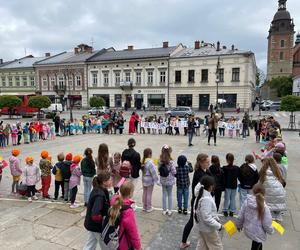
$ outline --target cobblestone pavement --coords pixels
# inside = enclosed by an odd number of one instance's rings
[[[39,200],[38,202],[29,203],[25,200],[17,200],[9,195],[11,182],[11,177],[9,173],[9,169],[5,169],[0,187],[0,249],[82,249],[86,236],[86,232],[83,226],[85,211],[82,206],[77,209],[71,210],[68,205],[63,203]],[[159,156],[160,149],[165,142],[173,147],[173,157],[177,158],[178,154],[184,154],[194,163],[197,154],[201,152],[219,155],[223,165],[226,152],[233,152],[236,157],[236,164],[241,164],[245,155],[254,150],[258,151],[261,145],[254,143],[255,139],[252,136],[246,140],[223,138],[219,139],[217,147],[206,145],[206,140],[204,136],[194,138],[194,147],[187,147],[187,138],[182,136],[136,135],[137,149],[140,153],[146,147],[152,147],[154,158]],[[283,225],[287,231],[282,237],[277,233],[269,237],[263,249],[300,249],[300,195],[299,186],[300,182],[299,155],[299,138],[297,133],[285,132],[284,137],[288,146],[289,164],[287,188],[288,198],[288,210],[285,214]],[[161,212],[161,188],[157,185],[154,190],[153,205],[157,209],[150,214],[142,212],[140,208],[136,212],[137,221],[144,249],[150,250],[179,249],[182,231],[189,217],[175,213],[170,217],[163,216]],[[89,146],[96,152],[99,144],[105,142],[109,145],[110,153],[123,150],[129,137],[127,134],[122,136],[116,135],[80,135],[72,137],[60,138],[54,141],[40,142],[33,144],[20,146],[22,162],[27,155],[31,155],[38,161],[41,149],[47,149],[53,157],[60,151],[78,153],[82,153],[85,147]],[[250,249],[250,242],[242,232],[234,235],[231,239],[225,234],[221,237],[225,249]],[[197,242],[197,233],[193,231],[189,239],[192,243],[190,249],[195,249]],[[136,191],[137,203],[140,207],[142,191],[140,182]],[[9,158],[11,147],[0,151],[4,158]],[[82,202],[83,185],[79,189],[78,200]],[[175,187],[173,193],[173,209],[176,209]],[[53,194],[53,185],[50,193]]]

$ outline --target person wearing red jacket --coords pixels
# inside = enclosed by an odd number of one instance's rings
[[[130,206],[135,202],[131,198],[133,194],[134,190],[134,186],[131,181],[126,181],[120,188],[120,195],[116,194],[111,201],[111,208],[109,214],[111,223],[114,224],[119,214],[121,209],[123,208],[120,218],[120,225],[118,234],[119,240],[119,246],[118,250],[126,250],[130,249],[141,250],[142,248],[139,234],[135,218],[134,211],[131,207],[125,210],[123,207]]]

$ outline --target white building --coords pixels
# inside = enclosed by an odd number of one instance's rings
[[[242,51],[234,48],[233,45],[229,50],[225,46],[221,47],[219,41],[216,46],[202,42],[196,41],[194,48],[185,48],[170,57],[170,98],[169,102],[172,107],[179,106],[190,106],[198,110],[207,110],[210,104],[216,104],[217,91],[220,99],[225,99],[226,103],[223,104],[223,108],[233,109],[238,105],[243,109],[248,109],[255,97],[256,65],[254,54],[250,51]],[[217,88],[217,65],[219,61],[218,91]]]
[[[88,68],[88,89],[89,97],[95,96],[99,96],[103,97],[108,107],[134,107],[139,109],[144,105],[147,107],[167,107],[169,74],[169,58],[184,48],[181,45],[169,47],[168,42],[164,42],[162,47],[158,48],[140,49],[135,49],[131,46],[124,50],[116,51],[113,49],[109,49],[104,53],[94,56],[87,60]]]

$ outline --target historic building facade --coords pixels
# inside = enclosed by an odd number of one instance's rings
[[[46,57],[34,57],[31,55],[9,62],[0,64],[0,89],[2,94],[15,95],[21,96],[26,95],[36,95],[36,82],[35,71],[33,65],[37,62],[46,58],[49,54],[46,54]]]
[[[103,52],[101,51],[93,51],[93,48],[85,44],[81,44],[75,47],[73,52],[63,52],[45,59],[34,64],[36,75],[37,89],[41,94],[49,97],[52,102],[62,103],[64,107],[71,105],[79,108],[88,106],[88,96],[86,60],[95,55]]]
[[[287,10],[286,4],[287,0],[279,0],[278,10],[274,16],[269,30],[268,43],[267,80],[270,80],[275,77],[280,76],[287,76],[292,75],[293,69],[293,58],[294,36],[294,24],[290,14]]]
[[[169,88],[170,94],[170,98],[169,102],[172,107],[181,106],[190,106],[196,109],[203,110],[207,110],[210,104],[216,105],[218,92],[218,99],[223,99],[227,102],[222,103],[222,108],[235,109],[238,105],[243,109],[248,109],[251,105],[251,103],[255,97],[255,87],[256,65],[254,54],[250,51],[242,51],[237,49],[232,46],[229,50],[225,46],[221,46],[218,41],[217,45],[196,41],[193,48],[185,48],[174,55],[170,59],[170,84]]]
[[[88,76],[89,97],[94,96],[99,96],[103,97],[108,107],[124,107],[141,109],[143,105],[150,108],[155,107],[167,107],[169,75],[169,58],[177,52],[183,49],[183,45],[173,46],[169,46],[168,42],[164,42],[161,48],[136,49],[129,45],[127,49],[117,51],[112,48],[100,55],[95,56],[87,60]]]

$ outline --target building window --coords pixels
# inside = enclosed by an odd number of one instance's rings
[[[160,83],[165,83],[166,81],[166,72],[164,71],[160,71]]]
[[[115,83],[119,85],[120,83],[120,72],[115,72]]]
[[[202,69],[201,72],[201,82],[208,82],[208,69]]]
[[[281,40],[281,48],[284,48],[285,46],[285,40]]]
[[[284,52],[280,52],[280,60],[284,60]]]
[[[142,72],[138,71],[136,73],[136,84],[141,84],[141,73]]]
[[[6,78],[4,77],[2,77],[2,86],[6,86]]]
[[[31,86],[35,86],[35,78],[34,77],[30,77],[30,84]]]
[[[12,77],[9,77],[8,80],[10,88],[12,85],[13,87],[13,81]]]
[[[180,70],[176,70],[175,73],[175,83],[181,83],[181,71]]]
[[[20,77],[16,76],[18,77],[15,77],[16,86],[20,86]]]
[[[48,83],[47,78],[45,77],[42,78],[42,83],[43,87],[47,87]]]
[[[58,86],[60,90],[63,90],[64,88],[64,77],[60,76],[58,80],[59,86]]]
[[[115,94],[115,107],[122,107],[122,95],[120,94]]]
[[[125,72],[125,80],[126,82],[130,82],[131,80],[131,73],[129,72]]]
[[[104,72],[103,75],[104,80],[103,78],[104,82],[105,83],[103,84],[108,85],[109,81],[109,79],[108,72]]]
[[[22,78],[23,86],[27,86],[28,85],[27,82],[27,77],[24,77]]]
[[[232,81],[236,81],[234,82],[240,81],[240,68],[233,68],[232,71]]]
[[[76,77],[76,86],[79,87],[81,86],[81,77],[82,76],[78,75]]]
[[[223,99],[227,101],[223,103],[222,104],[222,108],[236,108],[237,104],[237,94],[219,94],[218,97],[219,99]]]
[[[69,89],[72,89],[73,87],[73,78],[74,77],[70,76],[69,75],[68,80]]]
[[[179,106],[187,106],[192,107],[192,94],[177,94],[176,97],[176,105]]]
[[[188,70],[188,82],[190,83],[194,83],[195,79],[195,70]]]
[[[219,82],[224,82],[224,69],[222,68],[223,69],[219,69]]]
[[[92,72],[92,81],[93,85],[97,85],[98,83],[98,73],[96,72]]]
[[[148,107],[164,107],[165,105],[165,95],[163,94],[148,94]]]
[[[50,84],[52,87],[53,89],[55,85],[55,77],[51,77],[50,80]]]
[[[153,82],[153,71],[148,71],[148,84],[152,84]]]

